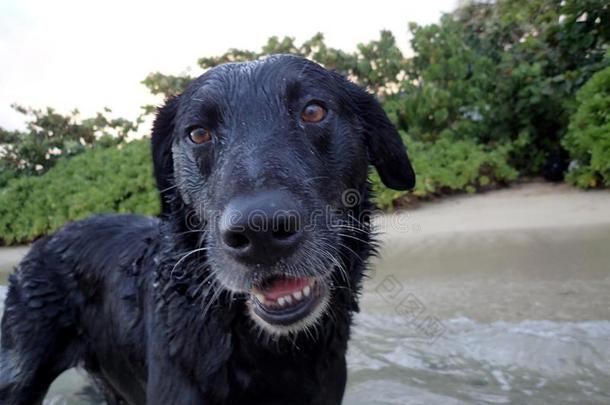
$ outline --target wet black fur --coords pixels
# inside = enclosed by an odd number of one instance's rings
[[[345,357],[352,313],[357,310],[358,293],[368,257],[375,252],[367,215],[369,209],[367,175],[369,162],[375,165],[387,186],[403,189],[413,186],[414,178],[403,144],[375,98],[338,75],[301,58],[280,55],[260,63],[224,65],[198,78],[183,95],[170,100],[158,112],[152,135],[154,171],[162,199],[162,214],[159,219],[130,215],[100,215],[68,225],[55,234],[36,241],[11,278],[2,325],[0,363],[0,404],[40,404],[51,382],[63,371],[73,366],[83,366],[104,391],[108,404],[340,404],[346,381]],[[232,196],[259,187],[284,187],[297,196],[307,210],[321,206],[332,207],[338,219],[358,218],[341,236],[328,227],[312,231],[311,238],[336,238],[335,254],[348,275],[335,270],[324,276],[331,286],[331,306],[314,328],[287,336],[271,336],[257,327],[248,313],[244,294],[227,292],[216,279],[233,271],[229,264],[203,249],[176,263],[195,248],[214,245],[215,229],[209,209],[220,209]],[[316,127],[298,124],[299,109],[309,97],[324,102],[330,111],[326,122]],[[189,144],[184,134],[194,118],[224,136],[206,149]],[[362,198],[353,206],[341,201],[342,191],[356,189]],[[233,139],[240,136],[249,143],[245,149]],[[247,177],[248,170],[255,172],[255,178]]]

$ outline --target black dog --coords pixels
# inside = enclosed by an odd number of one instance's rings
[[[347,379],[345,358],[352,313],[357,310],[358,295],[367,259],[375,251],[369,223],[368,182],[369,161],[376,167],[385,185],[402,190],[414,186],[414,175],[402,141],[375,98],[341,76],[304,59],[285,55],[247,63],[229,64],[211,69],[158,111],[152,134],[153,167],[162,199],[161,219],[132,216],[97,216],[67,226],[55,234],[37,241],[12,275],[2,325],[0,377],[0,403],[7,405],[40,403],[52,381],[63,371],[80,364],[104,390],[108,404],[340,404]]]

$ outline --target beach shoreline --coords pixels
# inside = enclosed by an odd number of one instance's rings
[[[518,230],[531,230],[551,228],[577,228],[585,226],[601,226],[610,225],[610,190],[598,190],[584,191],[570,186],[564,183],[556,184],[536,181],[514,185],[506,188],[475,194],[462,194],[422,203],[417,206],[400,210],[395,212],[376,216],[373,221],[383,243],[393,245],[414,242],[436,236],[465,233],[504,232]],[[0,282],[5,279],[5,275],[19,262],[29,249],[29,245],[0,247]]]
[[[557,184],[538,181],[533,181],[483,193],[454,195],[377,217],[375,222],[386,239],[401,238],[409,236],[490,231],[528,230],[610,224],[610,190],[581,190],[564,183]],[[395,228],[396,223],[403,227]]]

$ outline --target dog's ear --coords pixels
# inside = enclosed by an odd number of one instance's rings
[[[344,79],[347,84],[347,88],[362,125],[368,149],[369,159],[377,170],[383,183],[388,187],[397,190],[406,190],[415,187],[415,174],[407,154],[406,148],[398,132],[387,116],[381,105],[374,96],[355,84]]]
[[[174,96],[167,99],[164,105],[157,109],[156,116],[153,125],[151,141],[152,147],[153,170],[160,196],[161,202],[161,215],[169,214],[171,210],[171,203],[175,198],[174,166],[172,153],[173,135],[176,115],[179,103],[179,96]]]

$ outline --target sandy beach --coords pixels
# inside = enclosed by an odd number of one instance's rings
[[[378,218],[381,229],[390,240],[447,233],[458,233],[488,231],[506,231],[522,229],[533,229],[610,224],[610,191],[605,190],[583,191],[565,184],[556,184],[535,182],[522,184],[499,190],[478,194],[447,197],[434,202],[426,202],[415,208],[405,210]],[[391,227],[396,223],[407,226],[401,228]]]
[[[374,277],[364,285],[370,293],[388,276],[396,277],[440,317],[447,319],[457,316],[465,316],[480,321],[537,319],[558,320],[610,319],[610,309],[607,296],[610,286],[610,191],[584,192],[565,185],[530,183],[484,194],[458,196],[423,205],[415,209],[377,218],[383,242],[380,258],[373,268]],[[374,293],[363,296],[368,307],[383,306]]]

